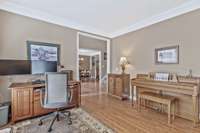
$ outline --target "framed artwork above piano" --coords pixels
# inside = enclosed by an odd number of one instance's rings
[[[173,46],[160,48],[156,48],[155,51],[155,63],[158,64],[179,64],[179,46],[177,45],[178,46]]]

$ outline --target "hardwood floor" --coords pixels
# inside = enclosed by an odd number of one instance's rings
[[[85,82],[81,82],[81,93],[82,95],[86,95],[99,94],[107,92],[106,91],[106,87],[103,86],[106,86],[102,84],[100,85],[99,81],[83,81]]]
[[[174,122],[170,125],[167,124],[167,116],[166,114],[162,114],[150,109],[143,109],[143,107],[141,112],[139,112],[134,108],[132,107],[130,102],[126,101],[121,101],[119,100],[106,95],[101,95],[97,96],[92,96],[82,97],[82,108],[84,109],[96,118],[119,133],[200,133],[200,126],[197,127],[199,128],[193,128],[193,123],[190,121],[180,118],[176,118]]]

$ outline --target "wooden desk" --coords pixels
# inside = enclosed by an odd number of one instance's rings
[[[131,92],[132,90],[132,104],[134,103],[133,99],[134,93],[133,89],[136,88],[136,101],[137,103],[138,93],[139,93],[144,90],[152,91],[156,91],[158,92],[162,91],[163,93],[167,93],[168,95],[172,95],[178,97],[179,101],[178,112],[176,112],[176,115],[193,121],[195,125],[199,122],[199,100],[199,84],[191,83],[183,83],[177,82],[179,83],[168,82],[151,80],[143,79],[139,79],[135,78],[137,79],[132,79],[131,83],[132,87]]]
[[[11,104],[12,119],[12,123],[13,123],[17,121],[22,120],[29,118],[46,114],[51,112],[54,110],[50,110],[42,108],[40,100],[40,89],[45,87],[45,84],[41,84],[23,83],[14,83],[9,87],[11,90],[12,95]],[[73,96],[72,101],[70,104],[69,108],[79,107],[79,106],[81,102],[80,93],[81,95],[81,87],[80,82],[76,81],[70,81],[69,84],[69,90]]]

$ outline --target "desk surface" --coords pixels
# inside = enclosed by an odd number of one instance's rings
[[[30,88],[28,87],[32,88],[43,87],[46,85],[44,83],[40,84],[34,84],[30,82],[25,82],[27,83],[12,83],[9,87],[10,89],[17,88]],[[80,83],[79,81],[69,81],[69,86],[71,86],[76,85]]]

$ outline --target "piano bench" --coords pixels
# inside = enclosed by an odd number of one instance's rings
[[[141,111],[141,101],[142,99],[145,100],[145,103],[146,104],[146,100],[155,102],[159,103],[163,105],[167,105],[168,109],[168,124],[172,123],[171,122],[171,114],[173,117],[173,121],[175,118],[175,111],[177,110],[175,110],[177,107],[176,108],[177,104],[177,98],[173,96],[163,95],[151,92],[141,92],[139,95],[139,103],[138,101],[139,107],[139,111]],[[173,110],[171,113],[171,109]],[[147,105],[144,105],[144,107],[145,106]]]

